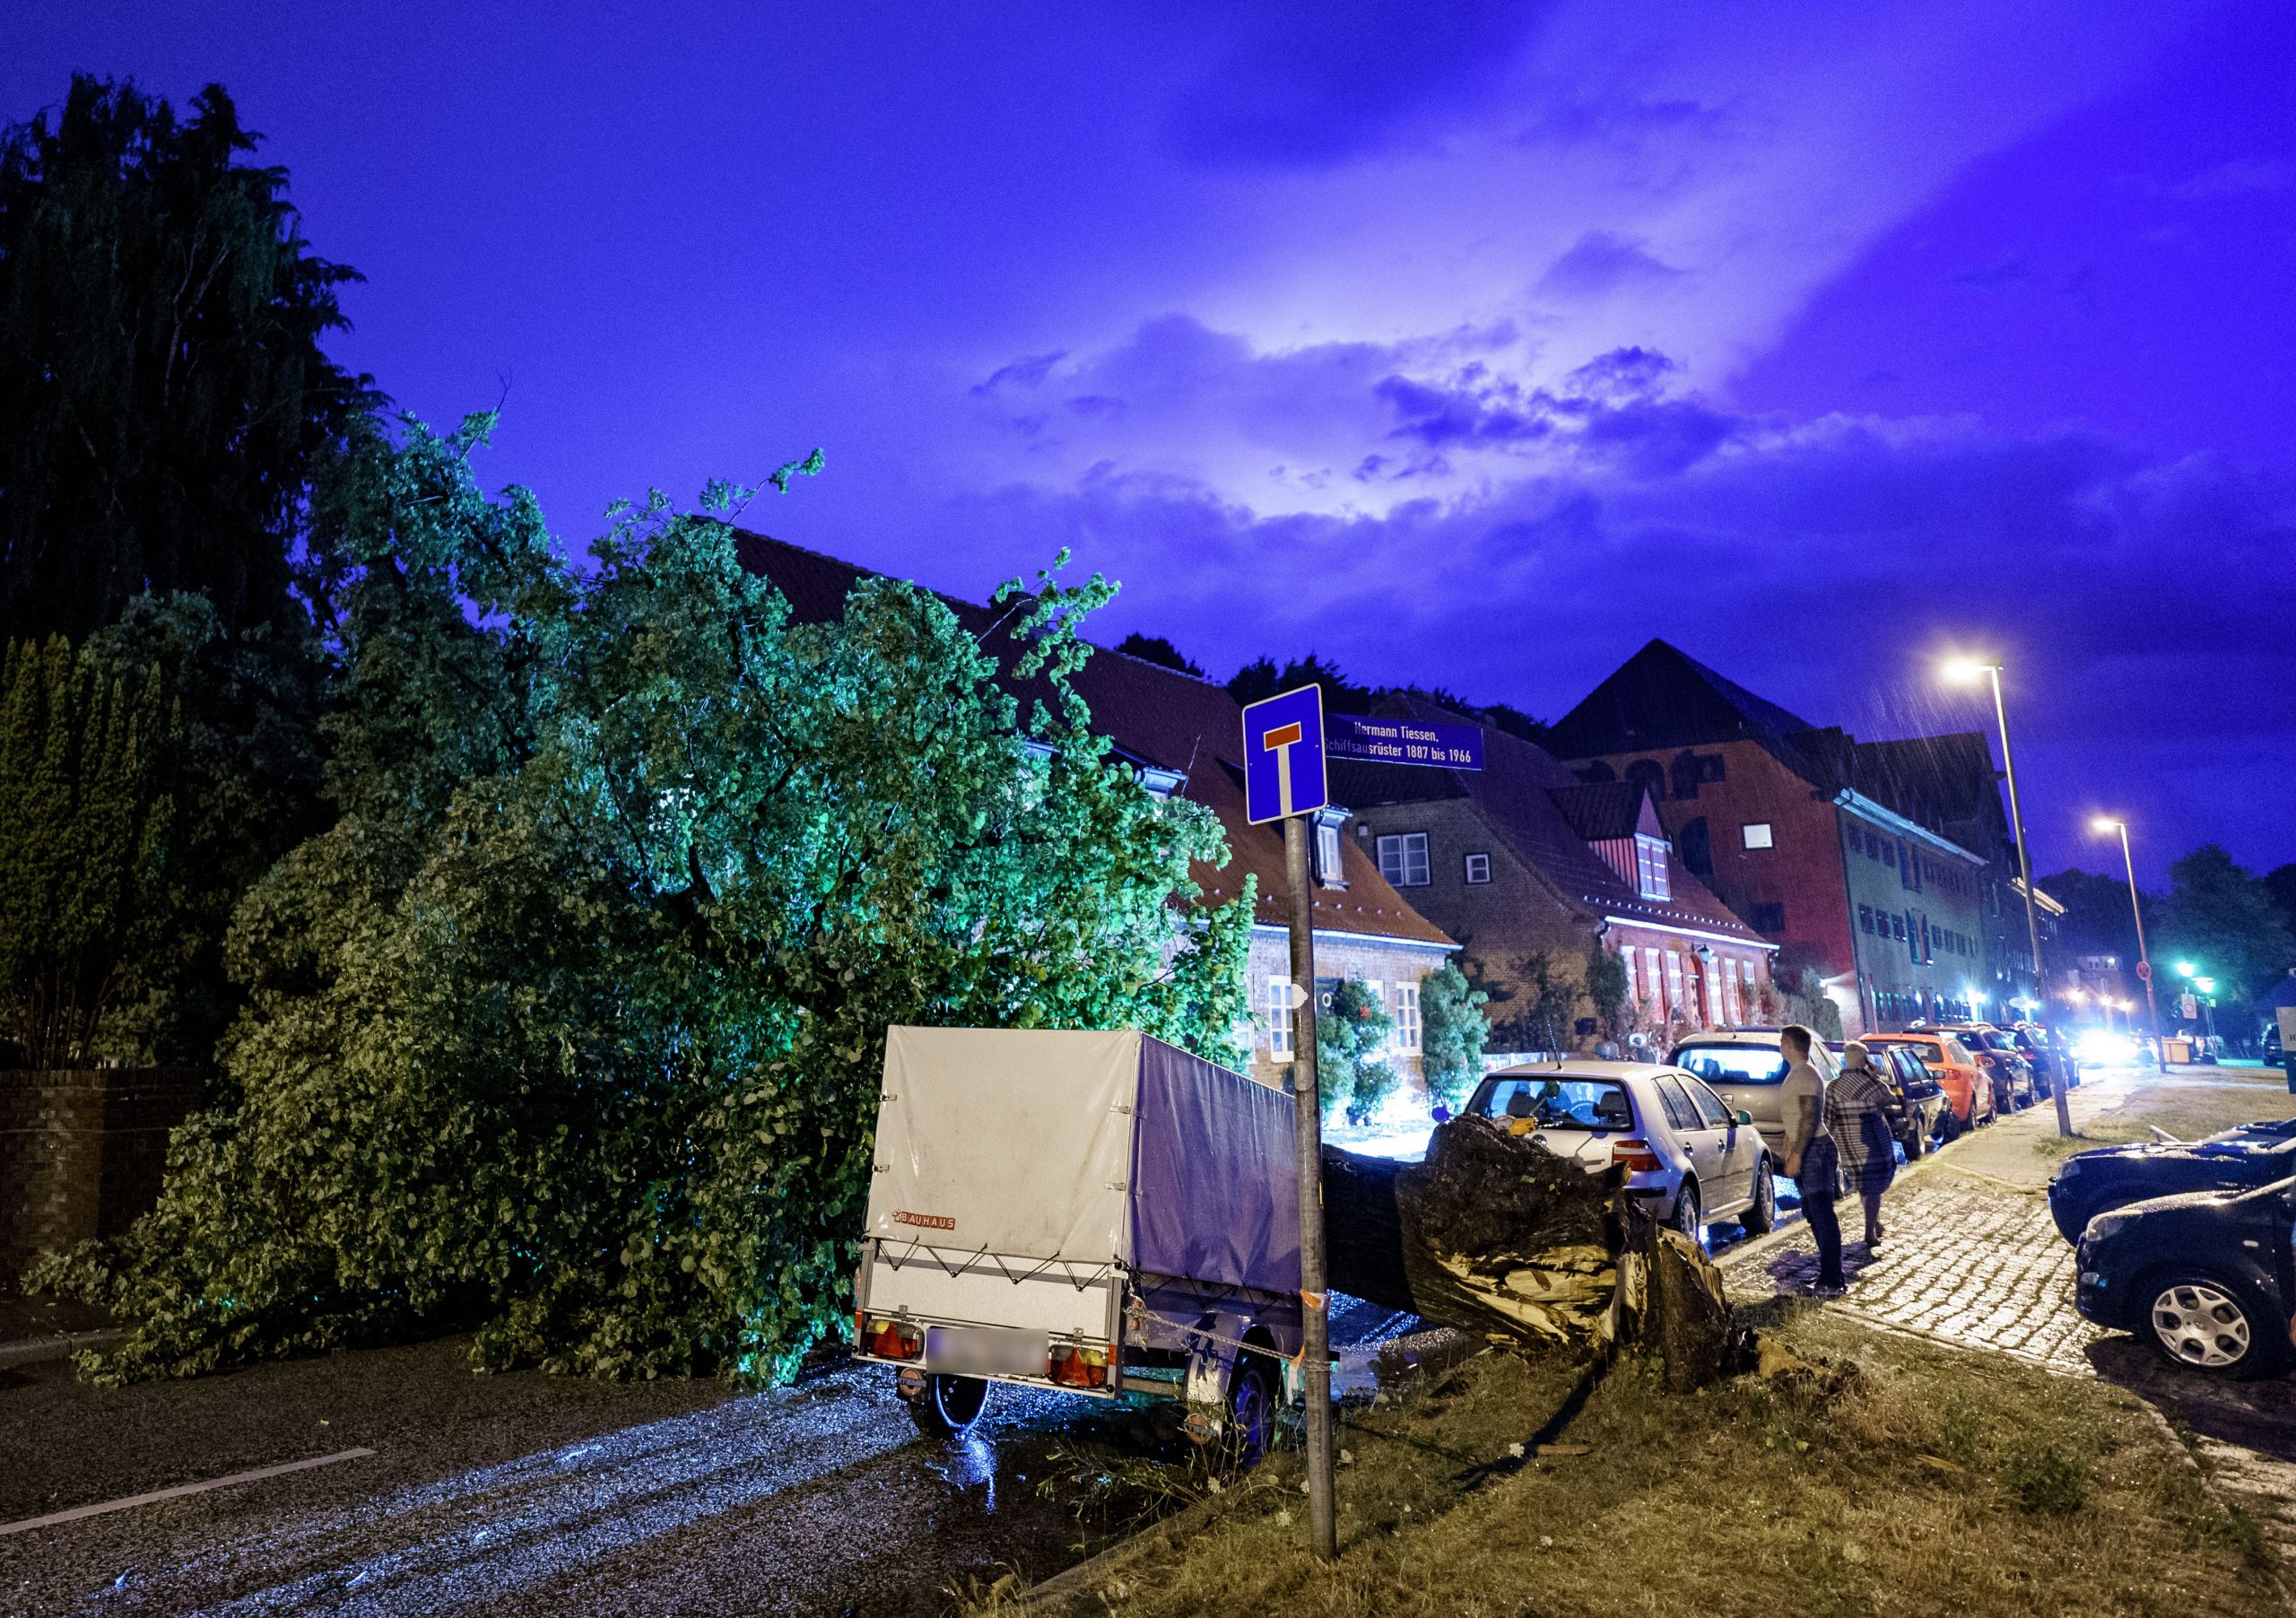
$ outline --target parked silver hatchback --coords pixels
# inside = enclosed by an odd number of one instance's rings
[[[1750,1118],[1734,1110],[1696,1077],[1672,1066],[1568,1057],[1557,1062],[1505,1068],[1486,1075],[1464,1109],[1579,1161],[1592,1174],[1622,1168],[1629,1195],[1648,1200],[1656,1216],[1697,1239],[1709,1221],[1736,1219],[1752,1233],[1769,1230],[1776,1218],[1773,1159]]]

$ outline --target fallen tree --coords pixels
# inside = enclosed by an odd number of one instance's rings
[[[1628,1347],[1664,1358],[1668,1387],[1685,1392],[1744,1367],[1750,1353],[1744,1330],[1733,1326],[1719,1273],[1697,1246],[1633,1207],[1617,1171],[1591,1176],[1577,1162],[1481,1118],[1462,1118],[1438,1127],[1423,1163],[1404,1164],[1325,1148],[1324,1174],[1328,1277],[1335,1289],[1526,1352],[1547,1351],[1590,1360]]]

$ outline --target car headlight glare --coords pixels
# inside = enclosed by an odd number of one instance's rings
[[[2086,1240],[2092,1241],[2109,1240],[2133,1222],[2133,1216],[2120,1214],[2106,1214],[2098,1216],[2091,1221],[2084,1234]]]

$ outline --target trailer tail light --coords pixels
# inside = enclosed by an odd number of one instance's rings
[[[1657,1172],[1664,1166],[1648,1142],[1638,1138],[1626,1138],[1613,1144],[1613,1163],[1631,1173]]]
[[[911,1322],[880,1317],[865,1320],[861,1341],[865,1352],[877,1358],[898,1361],[915,1361],[922,1358],[925,1345],[925,1335],[922,1327]]]
[[[1108,1374],[1108,1356],[1105,1350],[1070,1344],[1054,1346],[1048,1360],[1048,1376],[1056,1385],[1076,1387],[1100,1387],[1106,1385]]]

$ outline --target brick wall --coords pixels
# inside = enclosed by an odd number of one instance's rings
[[[56,1071],[0,1070],[0,1288],[11,1287],[24,1267],[44,1251],[62,1248],[85,1238],[114,1236],[157,1202],[170,1131],[199,1104],[203,1074],[190,1068],[111,1068]]]

